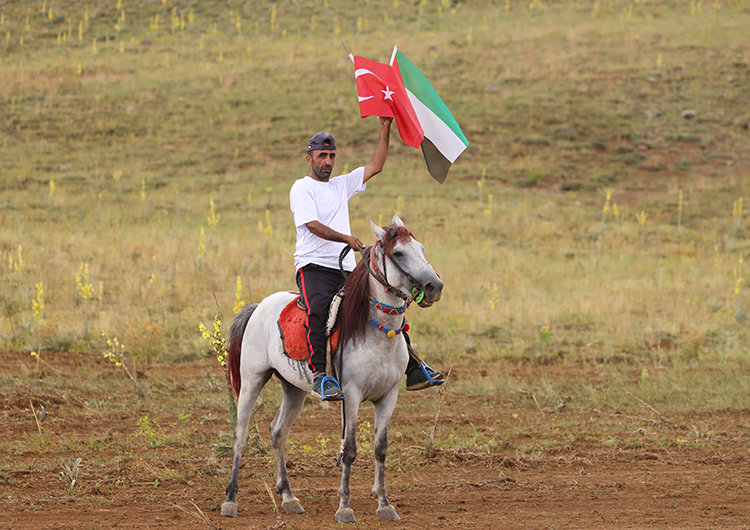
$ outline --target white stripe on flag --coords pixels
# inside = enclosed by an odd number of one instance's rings
[[[425,137],[429,139],[446,159],[453,163],[466,148],[464,142],[431,110],[426,106],[411,92],[407,88],[407,93],[424,132]]]

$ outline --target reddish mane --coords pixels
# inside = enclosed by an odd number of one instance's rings
[[[350,340],[361,340],[369,323],[370,294],[369,289],[369,273],[365,265],[366,260],[369,260],[372,247],[368,247],[366,251],[362,253],[362,258],[347,279],[345,286],[346,293],[340,310],[342,331],[340,343],[342,347],[348,344]],[[392,225],[384,228],[386,234],[380,242],[385,250],[385,255],[390,255],[397,241],[407,242],[414,236],[411,230],[404,226]]]

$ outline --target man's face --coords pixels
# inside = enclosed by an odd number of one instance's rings
[[[326,181],[330,178],[335,162],[336,152],[331,150],[317,150],[305,156],[311,168],[313,175],[319,180]]]

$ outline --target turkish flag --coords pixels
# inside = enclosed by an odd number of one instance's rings
[[[355,73],[361,117],[374,116],[394,118],[398,127],[399,133],[404,142],[418,149],[424,137],[424,133],[399,74],[392,66],[367,59],[359,56],[354,56]]]

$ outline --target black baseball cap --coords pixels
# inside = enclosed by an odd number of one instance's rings
[[[308,145],[308,152],[318,150],[336,150],[335,139],[330,133],[326,132],[319,132],[310,138]]]

